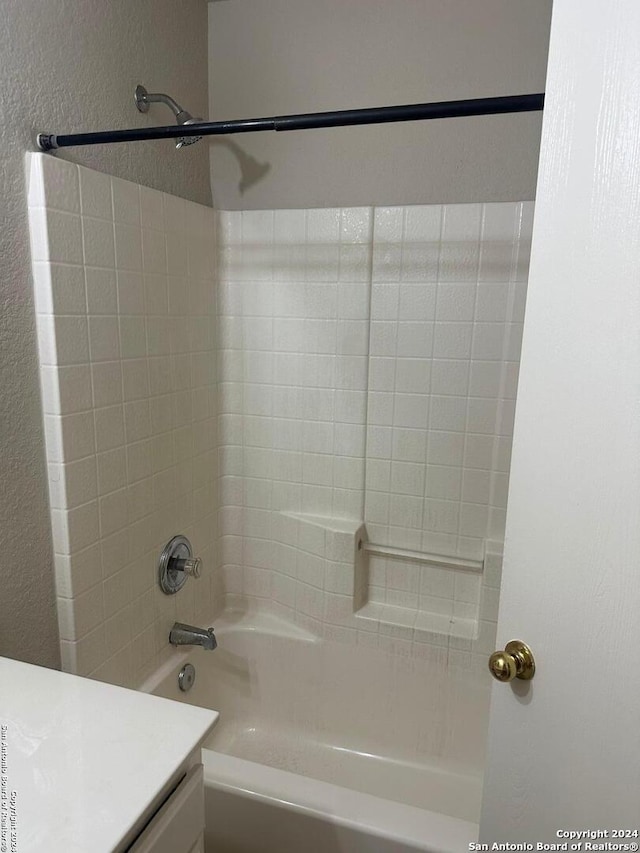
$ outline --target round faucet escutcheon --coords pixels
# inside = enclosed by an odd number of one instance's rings
[[[160,587],[165,594],[170,595],[177,593],[184,585],[189,577],[200,578],[202,570],[202,560],[194,556],[190,541],[184,535],[176,535],[166,544],[161,553],[158,565],[158,578]]]

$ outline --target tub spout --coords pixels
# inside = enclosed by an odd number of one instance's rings
[[[213,628],[203,629],[181,623],[176,622],[171,629],[169,636],[169,642],[173,645],[177,646],[184,645],[198,645],[208,650],[214,650],[217,646],[217,640],[215,636]]]

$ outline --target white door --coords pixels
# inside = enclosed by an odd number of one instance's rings
[[[640,838],[613,838],[613,831],[640,830],[640,0],[554,0],[533,247],[517,409],[498,638],[500,646],[514,638],[527,642],[534,652],[538,670],[532,683],[493,684],[488,763],[481,826],[481,841],[562,842],[559,831],[608,830],[599,843],[637,843]]]

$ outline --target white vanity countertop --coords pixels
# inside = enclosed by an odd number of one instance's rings
[[[182,763],[212,729],[219,717],[216,712],[0,657],[0,771],[0,848],[19,853],[102,853],[116,849]],[[15,790],[16,845],[11,846],[12,794]]]

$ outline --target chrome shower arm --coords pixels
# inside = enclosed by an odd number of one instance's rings
[[[190,119],[191,115],[178,104],[175,100],[165,93],[149,93],[144,86],[138,85],[135,90],[135,100],[136,106],[139,111],[144,113],[148,112],[150,103],[163,103],[171,109],[176,119],[177,123],[182,123],[181,116],[186,116],[186,120]]]
[[[177,124],[183,126],[201,123],[202,119],[193,117],[188,111],[184,109],[172,98],[164,93],[149,93],[143,85],[137,85],[135,90],[134,97],[136,106],[139,111],[144,113],[148,112],[150,103],[162,103],[169,107],[174,114]],[[181,134],[178,138],[176,144],[177,149],[190,145],[195,142],[199,141],[201,135],[194,135],[190,136]]]

